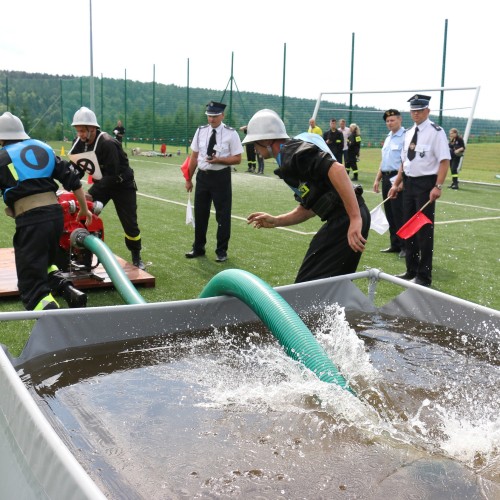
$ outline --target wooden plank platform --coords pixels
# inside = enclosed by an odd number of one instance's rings
[[[17,286],[17,278],[13,248],[0,248],[0,297],[13,296],[20,295]],[[71,278],[75,287],[81,289],[101,288],[114,286],[103,266],[101,264],[92,271],[99,279],[95,279],[91,277],[80,277],[76,276]],[[116,260],[120,265],[130,281],[135,285],[141,285],[147,287],[155,287],[155,277],[148,273],[137,268],[130,263],[115,255]]]

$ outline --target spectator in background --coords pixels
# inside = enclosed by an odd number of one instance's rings
[[[337,128],[337,123],[335,118],[330,119],[330,129],[323,134],[323,138],[336,159],[340,164],[342,161],[343,152],[344,144],[344,137],[342,133]]]
[[[245,147],[248,167],[247,172],[254,173],[256,172],[256,169],[257,161],[255,149],[253,144],[247,144]],[[240,127],[240,130],[246,135],[247,133],[247,125]]]
[[[125,135],[125,129],[122,124],[123,123],[119,120],[118,119],[116,127],[114,128],[113,133],[115,137],[119,143],[122,143],[124,135]]]
[[[354,122],[349,126],[350,132],[347,142],[347,150],[345,162],[345,167],[349,176],[351,169],[353,173],[352,181],[358,181],[358,164],[360,155],[361,141],[360,129]]]
[[[395,276],[426,287],[431,286],[434,237],[435,201],[442,195],[442,186],[445,180],[449,167],[450,154],[446,134],[443,129],[429,120],[430,111],[429,106],[430,96],[416,94],[409,99],[411,116],[414,123],[413,127],[406,131],[402,157],[402,166],[392,187],[388,193],[391,198],[396,197],[402,188],[404,215],[404,222],[410,220],[417,212],[422,211],[430,220],[432,224],[427,224],[420,228],[416,234],[406,240],[406,273]],[[431,203],[421,210],[430,201]]]
[[[404,143],[405,134],[405,130],[402,125],[402,118],[400,112],[395,109],[389,109],[384,113],[383,118],[389,131],[385,139],[381,152],[382,158],[373,186],[373,191],[378,194],[380,181],[382,182],[382,199],[386,200],[390,189],[397,175],[401,165],[401,155]],[[404,240],[398,237],[396,233],[403,224],[403,196],[399,196],[385,201],[384,208],[387,220],[389,224],[390,246],[382,250],[383,253],[398,253],[400,258],[405,258],[405,247]]]
[[[248,133],[243,143],[253,142],[258,153],[265,158],[275,158],[279,166],[275,172],[293,191],[298,205],[288,213],[274,216],[264,212],[254,212],[247,217],[247,222],[257,228],[271,228],[289,226],[301,223],[317,215],[325,222],[312,239],[296,278],[297,283],[351,273],[355,272],[366,244],[370,225],[370,213],[363,200],[361,187],[352,185],[343,165],[337,162],[323,139],[314,134],[304,133],[290,140],[283,123],[277,113],[268,109],[263,109],[254,115],[248,125]]]
[[[348,138],[350,134],[350,130],[349,127],[347,127],[345,119],[341,119],[339,123],[339,131],[343,134],[344,138],[343,156],[341,156],[338,160],[339,162],[344,164],[345,165],[348,146]]]
[[[105,132],[101,131],[94,112],[88,108],[82,106],[74,115],[72,125],[75,129],[77,136],[71,149],[70,154],[94,152],[102,174],[102,179],[97,179],[93,175],[93,183],[88,193],[94,201],[100,201],[104,207],[112,200],[125,234],[124,238],[126,247],[131,253],[133,265],[142,270],[146,267],[141,258],[142,241],[137,219],[137,198],[136,194],[137,188],[133,170],[130,166],[128,158],[120,143],[110,135]]]
[[[452,179],[452,183],[449,188],[457,190],[459,189],[458,181],[459,175],[459,168],[462,156],[464,155],[465,149],[465,143],[463,139],[456,128],[451,128],[449,132],[449,146],[451,158],[450,162],[450,166]]]
[[[227,254],[231,228],[232,189],[231,180],[231,166],[240,164],[243,148],[237,131],[223,123],[225,104],[211,101],[206,107],[208,125],[199,126],[191,143],[192,153],[190,157],[189,170],[189,178],[185,184],[187,192],[191,192],[193,188],[192,179],[197,168],[194,205],[195,227],[195,236],[191,251],[186,253],[185,257],[191,259],[205,255],[206,238],[212,201],[216,212],[217,230],[216,262],[225,262],[228,258]]]
[[[322,130],[319,126],[318,127],[314,118],[310,118],[309,123],[308,133],[312,133],[317,134],[321,136],[323,136],[323,134]]]
[[[258,174],[264,174],[264,158],[258,153],[256,153],[257,157],[258,165]]]

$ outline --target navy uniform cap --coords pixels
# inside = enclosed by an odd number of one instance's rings
[[[389,116],[401,116],[400,112],[396,109],[390,109],[384,112],[383,118],[384,122],[386,121]]]
[[[211,102],[207,104],[205,114],[208,116],[217,116],[223,113],[226,107],[226,105],[222,103],[211,101]]]
[[[410,110],[418,110],[425,109],[429,107],[429,101],[431,100],[431,96],[416,94],[409,99],[408,102],[410,102]]]

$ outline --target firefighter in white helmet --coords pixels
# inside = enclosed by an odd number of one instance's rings
[[[133,170],[130,166],[128,158],[120,143],[108,133],[101,131],[94,112],[86,107],[81,107],[74,115],[72,126],[76,129],[77,136],[69,153],[76,154],[94,151],[102,174],[102,179],[93,178],[93,183],[88,193],[94,201],[99,201],[105,206],[112,200],[125,234],[124,238],[126,247],[130,250],[133,264],[140,269],[146,269],[141,257],[142,242],[137,217],[137,198],[136,194],[137,188]]]
[[[74,288],[69,280],[65,279],[53,264],[56,260],[60,237],[63,231],[63,212],[57,200],[56,193],[60,186],[54,180],[59,181],[65,189],[73,191],[79,201],[80,209],[79,217],[85,218],[88,225],[92,222],[92,216],[87,207],[85,196],[78,174],[70,168],[70,164],[56,156],[51,148],[41,141],[32,139],[25,133],[23,124],[18,117],[6,112],[0,118],[0,188],[6,206],[6,214],[15,218],[16,229],[13,241],[19,292],[24,306],[29,310],[59,309],[59,305],[52,294],[56,292],[63,296],[70,307],[82,307],[86,305],[86,294]]]
[[[304,133],[290,140],[281,118],[273,110],[265,109],[256,113],[248,123],[247,134],[242,143],[254,143],[257,152],[265,158],[275,158],[280,167],[274,171],[294,192],[299,205],[290,212],[276,216],[263,212],[256,212],[248,215],[247,222],[257,228],[271,228],[294,225],[318,215],[325,223],[313,238],[297,275],[295,282],[303,282],[355,272],[366,244],[370,225],[370,213],[363,200],[361,186],[353,186],[343,165],[337,162],[323,138],[316,134]]]

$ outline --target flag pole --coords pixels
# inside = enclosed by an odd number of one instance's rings
[[[419,210],[420,212],[424,210],[432,201],[429,198],[429,201],[423,205],[421,209]]]
[[[375,207],[374,207],[373,211],[374,210],[378,208],[390,199],[390,197],[388,197],[385,199]]]

